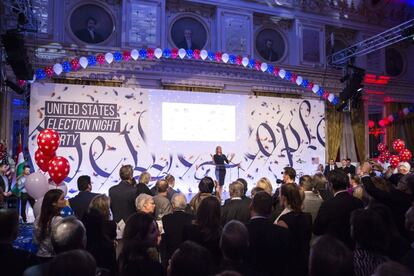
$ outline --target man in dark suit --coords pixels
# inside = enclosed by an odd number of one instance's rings
[[[230,201],[226,201],[222,208],[221,217],[221,224],[224,225],[231,220],[237,220],[246,223],[250,220],[250,207],[251,199],[247,197],[243,199],[242,197],[244,194],[244,188],[242,182],[236,181],[229,185]]]
[[[363,176],[361,177],[361,181],[365,189],[369,195],[379,202],[383,204],[388,206],[391,210],[396,225],[398,229],[403,236],[406,236],[405,225],[405,212],[409,209],[411,205],[414,200],[414,176],[410,176],[406,179],[407,181],[407,186],[409,193],[404,192],[399,190],[392,185],[389,185],[389,191],[385,191],[380,189],[375,186],[370,176],[371,170],[372,170],[370,162],[365,162],[361,168]]]
[[[290,236],[289,230],[274,224],[268,219],[272,209],[272,197],[264,191],[261,191],[256,193],[252,200],[250,210],[251,214],[251,218],[248,224],[246,225],[249,233],[249,254],[247,261],[254,271],[256,271],[258,275],[288,275],[288,268],[289,260],[295,256],[291,256],[290,241],[291,237]]]
[[[263,58],[269,61],[276,61],[279,57],[277,53],[273,49],[273,41],[269,39],[267,39],[264,46],[259,52],[262,58]]]
[[[172,198],[171,202],[173,209],[173,214],[168,214],[162,217],[162,221],[164,230],[163,239],[163,244],[166,252],[164,260],[168,260],[174,252],[183,241],[183,236],[182,234],[184,226],[190,224],[194,218],[194,216],[184,211],[187,205],[185,196],[180,193],[175,193]]]
[[[104,40],[102,36],[96,31],[97,19],[91,17],[87,19],[86,24],[86,28],[80,30],[76,32],[76,36],[81,40],[88,43],[99,43],[103,41]]]
[[[331,170],[332,171],[333,171],[337,169],[339,167],[337,167],[335,162],[334,159],[331,159],[330,158],[329,163],[326,167],[325,165],[324,173],[325,178]]]
[[[352,166],[351,160],[352,159],[348,158],[346,159],[347,165],[348,169],[349,167],[349,173],[352,175],[350,176],[354,176],[356,173],[356,168],[353,164]]]
[[[187,49],[185,50],[192,49],[190,50],[200,49],[198,45],[195,43],[194,42],[192,38],[192,30],[188,29],[185,29],[184,32],[184,40],[178,43],[177,47],[180,48]]]
[[[16,210],[8,209],[0,209],[0,257],[1,271],[2,275],[15,276],[21,276],[25,269],[33,265],[37,264],[37,260],[35,256],[30,253],[30,252],[19,249],[17,249],[12,246],[12,242],[17,238],[19,230],[19,218],[18,214]]]
[[[86,175],[83,175],[78,178],[77,183],[78,188],[79,192],[76,196],[70,199],[69,198],[69,203],[75,214],[78,219],[82,219],[83,215],[88,211],[89,205],[93,198],[99,194],[90,192],[92,191],[92,185],[90,176]]]
[[[349,194],[347,190],[349,183],[349,178],[345,172],[340,170],[336,170],[328,173],[328,180],[334,194],[334,197],[325,201],[321,205],[314,222],[314,229],[313,231],[315,235],[320,235],[329,234],[339,239],[351,249],[353,248],[353,243],[350,236],[350,216],[353,210],[363,208],[363,202]]]
[[[148,187],[148,185],[151,179],[151,175],[147,172],[146,171],[142,173],[139,178],[139,182],[136,186],[137,194],[137,196],[142,193],[148,194],[148,195],[152,196],[154,195]],[[156,188],[156,185],[155,186]]]
[[[347,159],[342,159],[341,163],[341,167],[339,169],[343,171],[346,175],[350,174],[350,168],[348,166]]]
[[[125,165],[120,168],[120,172],[119,172],[121,180],[119,184],[114,186],[109,189],[109,196],[111,200],[111,209],[113,214],[113,218],[116,223],[118,223],[122,220],[126,223],[129,216],[136,212],[135,204],[135,200],[138,195],[137,190],[132,184],[133,173],[133,169],[131,165]]]

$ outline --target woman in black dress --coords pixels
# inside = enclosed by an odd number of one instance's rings
[[[217,180],[219,185],[215,188],[220,196],[221,197],[222,188],[224,184],[226,172],[225,161],[228,165],[232,160],[235,154],[230,154],[230,160],[222,153],[222,149],[221,146],[217,146],[216,148],[216,152],[213,157],[213,155],[211,155],[214,163],[216,166],[215,170],[216,180]]]
[[[282,185],[280,191],[280,202],[284,209],[281,214],[274,223],[278,225],[289,229],[292,237],[292,256],[296,257],[291,259],[292,263],[290,265],[290,275],[300,276],[304,276],[308,275],[308,262],[310,247],[310,241],[312,234],[312,218],[310,214],[302,212],[302,208],[303,198],[301,197],[299,187],[293,183]]]

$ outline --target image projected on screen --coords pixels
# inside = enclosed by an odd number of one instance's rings
[[[216,141],[231,142],[236,140],[236,107],[229,105],[196,104],[184,103],[162,102],[162,139],[165,141],[203,141],[207,142],[212,141]]]

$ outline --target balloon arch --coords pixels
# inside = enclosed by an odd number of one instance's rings
[[[28,82],[38,81],[74,71],[106,63],[110,64],[113,62],[124,62],[141,60],[164,59],[187,59],[207,61],[218,63],[232,64],[242,66],[254,70],[273,75],[280,78],[298,85],[316,94],[320,97],[334,105],[339,104],[339,98],[332,93],[329,92],[319,85],[306,79],[299,75],[287,70],[250,58],[219,52],[215,52],[204,50],[188,50],[175,48],[171,49],[167,48],[163,50],[159,48],[143,48],[138,50],[134,49],[130,51],[117,51],[113,53],[110,52],[93,55],[78,57],[48,66],[44,68],[40,68],[36,69],[34,78]],[[26,85],[27,80],[18,80],[18,84],[22,86]]]

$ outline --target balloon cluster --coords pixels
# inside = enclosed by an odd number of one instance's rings
[[[386,145],[382,143],[379,143],[377,147],[380,153],[378,160],[383,163],[388,162],[389,162],[391,166],[396,167],[397,167],[400,162],[406,162],[412,159],[412,154],[410,150],[405,148],[405,143],[402,139],[397,139],[393,141],[392,146],[396,154],[392,154]]]
[[[378,121],[378,125],[382,127],[385,127],[391,124],[399,119],[401,119],[413,112],[414,112],[414,105],[413,105],[406,107],[399,111],[391,114]]]
[[[41,170],[45,172],[49,172],[50,178],[58,185],[68,176],[70,169],[69,161],[65,158],[60,156],[56,156],[56,151],[59,147],[60,139],[59,134],[55,130],[51,129],[45,129],[38,134],[37,140],[38,148],[35,153],[35,159],[36,163]]]
[[[142,48],[124,52],[117,51],[113,53],[109,52],[104,54],[91,55],[87,57],[83,57],[75,58],[69,61],[65,61],[43,68],[36,69],[35,79],[41,80],[47,77],[51,78],[55,75],[59,76],[62,72],[67,73],[72,71],[76,71],[81,68],[85,69],[89,66],[101,65],[105,63],[110,64],[115,61],[116,62],[144,59],[159,59],[163,58],[182,59],[191,59],[216,62],[217,63],[234,64],[257,71],[270,74],[290,82],[311,91],[320,97],[334,105],[338,104],[339,98],[332,93],[325,90],[319,85],[308,80],[303,77],[284,69],[276,67],[261,61],[218,51],[216,52],[196,49],[192,50],[179,49],[175,48],[171,49],[167,48],[163,50],[160,48]],[[403,111],[408,111],[408,109]]]

